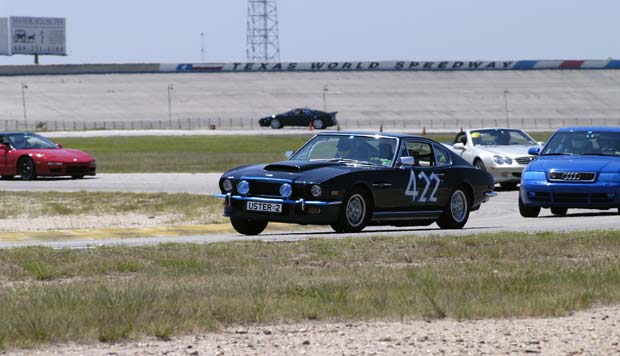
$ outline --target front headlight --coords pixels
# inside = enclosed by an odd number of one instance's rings
[[[240,194],[245,195],[249,193],[250,186],[248,182],[245,180],[241,180],[237,185],[237,190]]]
[[[233,185],[230,179],[225,179],[222,184],[223,187],[226,192],[231,192],[233,188]]]
[[[509,165],[512,164],[512,159],[508,157],[503,157],[498,155],[494,155],[496,156],[493,156],[493,162],[498,165],[507,164]]]
[[[310,190],[313,197],[317,198],[321,196],[322,194],[322,188],[318,185],[313,185]]]
[[[292,187],[290,184],[286,183],[285,183],[280,186],[279,191],[280,195],[285,198],[289,198],[292,194]]]

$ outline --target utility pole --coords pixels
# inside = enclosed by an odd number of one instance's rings
[[[169,126],[171,130],[172,128],[172,114],[171,97],[172,95],[171,94],[174,88],[174,84],[173,83],[169,83],[168,86],[168,106],[169,122]]]
[[[508,107],[507,96],[509,92],[507,89],[504,89],[503,93],[504,93],[505,111],[506,121],[506,125],[508,129],[510,127],[509,120],[509,111]]]
[[[200,33],[201,37],[201,63],[204,63],[205,61],[205,56],[204,39],[204,32],[202,32]]]
[[[325,112],[327,111],[326,108],[326,94],[328,90],[328,88],[327,84],[324,84],[323,87],[323,108]]]
[[[21,84],[22,96],[23,111],[24,119],[24,131],[27,131],[27,115],[26,104],[25,93],[25,89],[28,89],[28,85],[22,82]]]

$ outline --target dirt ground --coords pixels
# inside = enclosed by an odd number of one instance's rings
[[[460,321],[448,319],[395,322],[366,322],[344,323],[318,322],[230,328],[219,332],[175,337],[169,341],[149,339],[111,344],[100,343],[91,345],[55,345],[41,349],[22,351],[7,351],[6,354],[27,355],[259,355],[489,355],[620,355],[620,307],[605,307],[577,313],[566,317]]]

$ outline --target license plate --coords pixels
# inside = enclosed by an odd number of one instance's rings
[[[276,203],[268,203],[260,202],[248,201],[246,207],[248,211],[270,212],[271,213],[281,213],[282,211],[282,204]]]

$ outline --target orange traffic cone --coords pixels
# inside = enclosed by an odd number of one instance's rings
[[[308,129],[309,131],[313,131],[313,127],[312,122],[311,120],[309,123]]]

